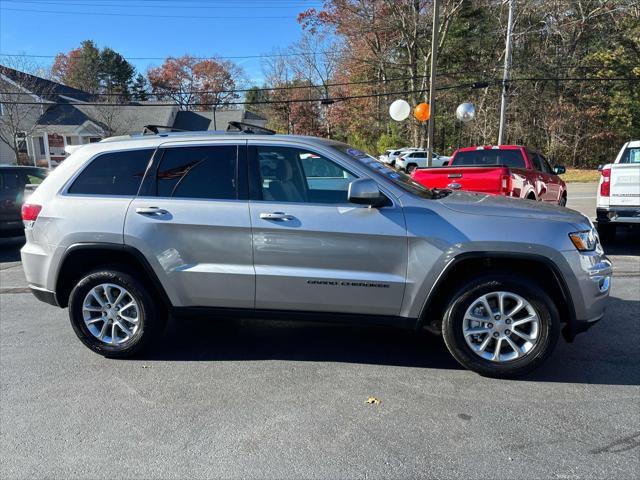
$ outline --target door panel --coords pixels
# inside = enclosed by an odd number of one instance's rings
[[[398,315],[405,287],[407,253],[406,228],[402,212],[396,208],[373,209],[357,206],[312,205],[263,202],[251,202],[250,206],[254,244],[254,259],[256,275],[256,308],[281,309]],[[283,212],[292,218],[288,220],[272,220],[261,218],[261,213]]]
[[[250,207],[254,247],[254,263],[256,275],[256,308],[389,315],[399,314],[404,291],[407,265],[407,240],[404,216],[400,207],[388,207],[377,209],[351,204],[346,201],[347,180],[358,178],[336,162],[336,167],[312,169],[300,162],[308,152],[292,148],[275,147],[271,149],[253,148],[251,170],[260,174],[252,176],[252,189],[259,197],[266,196],[278,197],[280,191],[289,191],[290,195],[266,200],[251,200]],[[313,152],[313,160],[319,164],[330,160]],[[324,203],[310,203],[321,197]],[[286,169],[282,162],[288,162]]]
[[[135,198],[129,208],[125,225],[125,243],[139,249],[150,262],[175,306],[197,306],[254,308],[255,279],[248,200],[238,198],[237,152],[246,147],[228,146],[168,147],[152,170],[156,180],[147,196]]]
[[[204,306],[253,308],[255,283],[252,262],[251,232],[247,201],[219,200],[200,200],[140,197],[134,200],[129,208],[125,225],[125,244],[133,246],[143,253],[151,264],[175,306]],[[154,206],[167,213],[138,213]]]

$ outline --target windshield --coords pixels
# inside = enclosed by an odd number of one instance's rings
[[[483,150],[465,151],[459,151],[455,156],[451,164],[453,166],[492,166],[499,165],[518,168],[525,168],[524,160],[520,150],[513,150],[481,149]]]
[[[378,161],[378,160],[362,151],[340,142],[331,142],[331,146],[341,153],[345,154],[354,159],[359,161],[361,165],[370,171],[385,178],[404,190],[412,194],[431,199],[438,196],[431,190],[414,181],[410,176],[395,170]]]

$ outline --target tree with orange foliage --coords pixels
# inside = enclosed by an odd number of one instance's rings
[[[229,61],[218,59],[212,59],[200,60],[188,54],[178,58],[168,57],[160,67],[148,69],[148,76],[153,92],[159,99],[170,99],[174,101],[184,110],[211,110],[227,105],[240,96],[234,91],[243,83],[243,73],[240,67]]]

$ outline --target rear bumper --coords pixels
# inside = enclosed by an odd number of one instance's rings
[[[612,224],[640,224],[640,206],[636,207],[624,207],[613,206],[609,207],[599,207],[596,209],[597,223],[601,225]]]
[[[59,306],[55,296],[55,292],[48,291],[48,290],[37,287],[31,285],[29,287],[34,296],[39,300],[45,303],[55,306]]]

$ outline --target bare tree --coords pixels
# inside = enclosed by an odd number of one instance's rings
[[[0,67],[0,141],[9,146],[14,153],[16,162],[24,161],[20,154],[26,149],[26,141],[36,128],[39,118],[44,114],[51,102],[52,91],[47,82],[43,82],[37,77],[25,72],[36,71],[36,66],[27,59],[22,57],[12,57],[8,59],[3,58]]]

